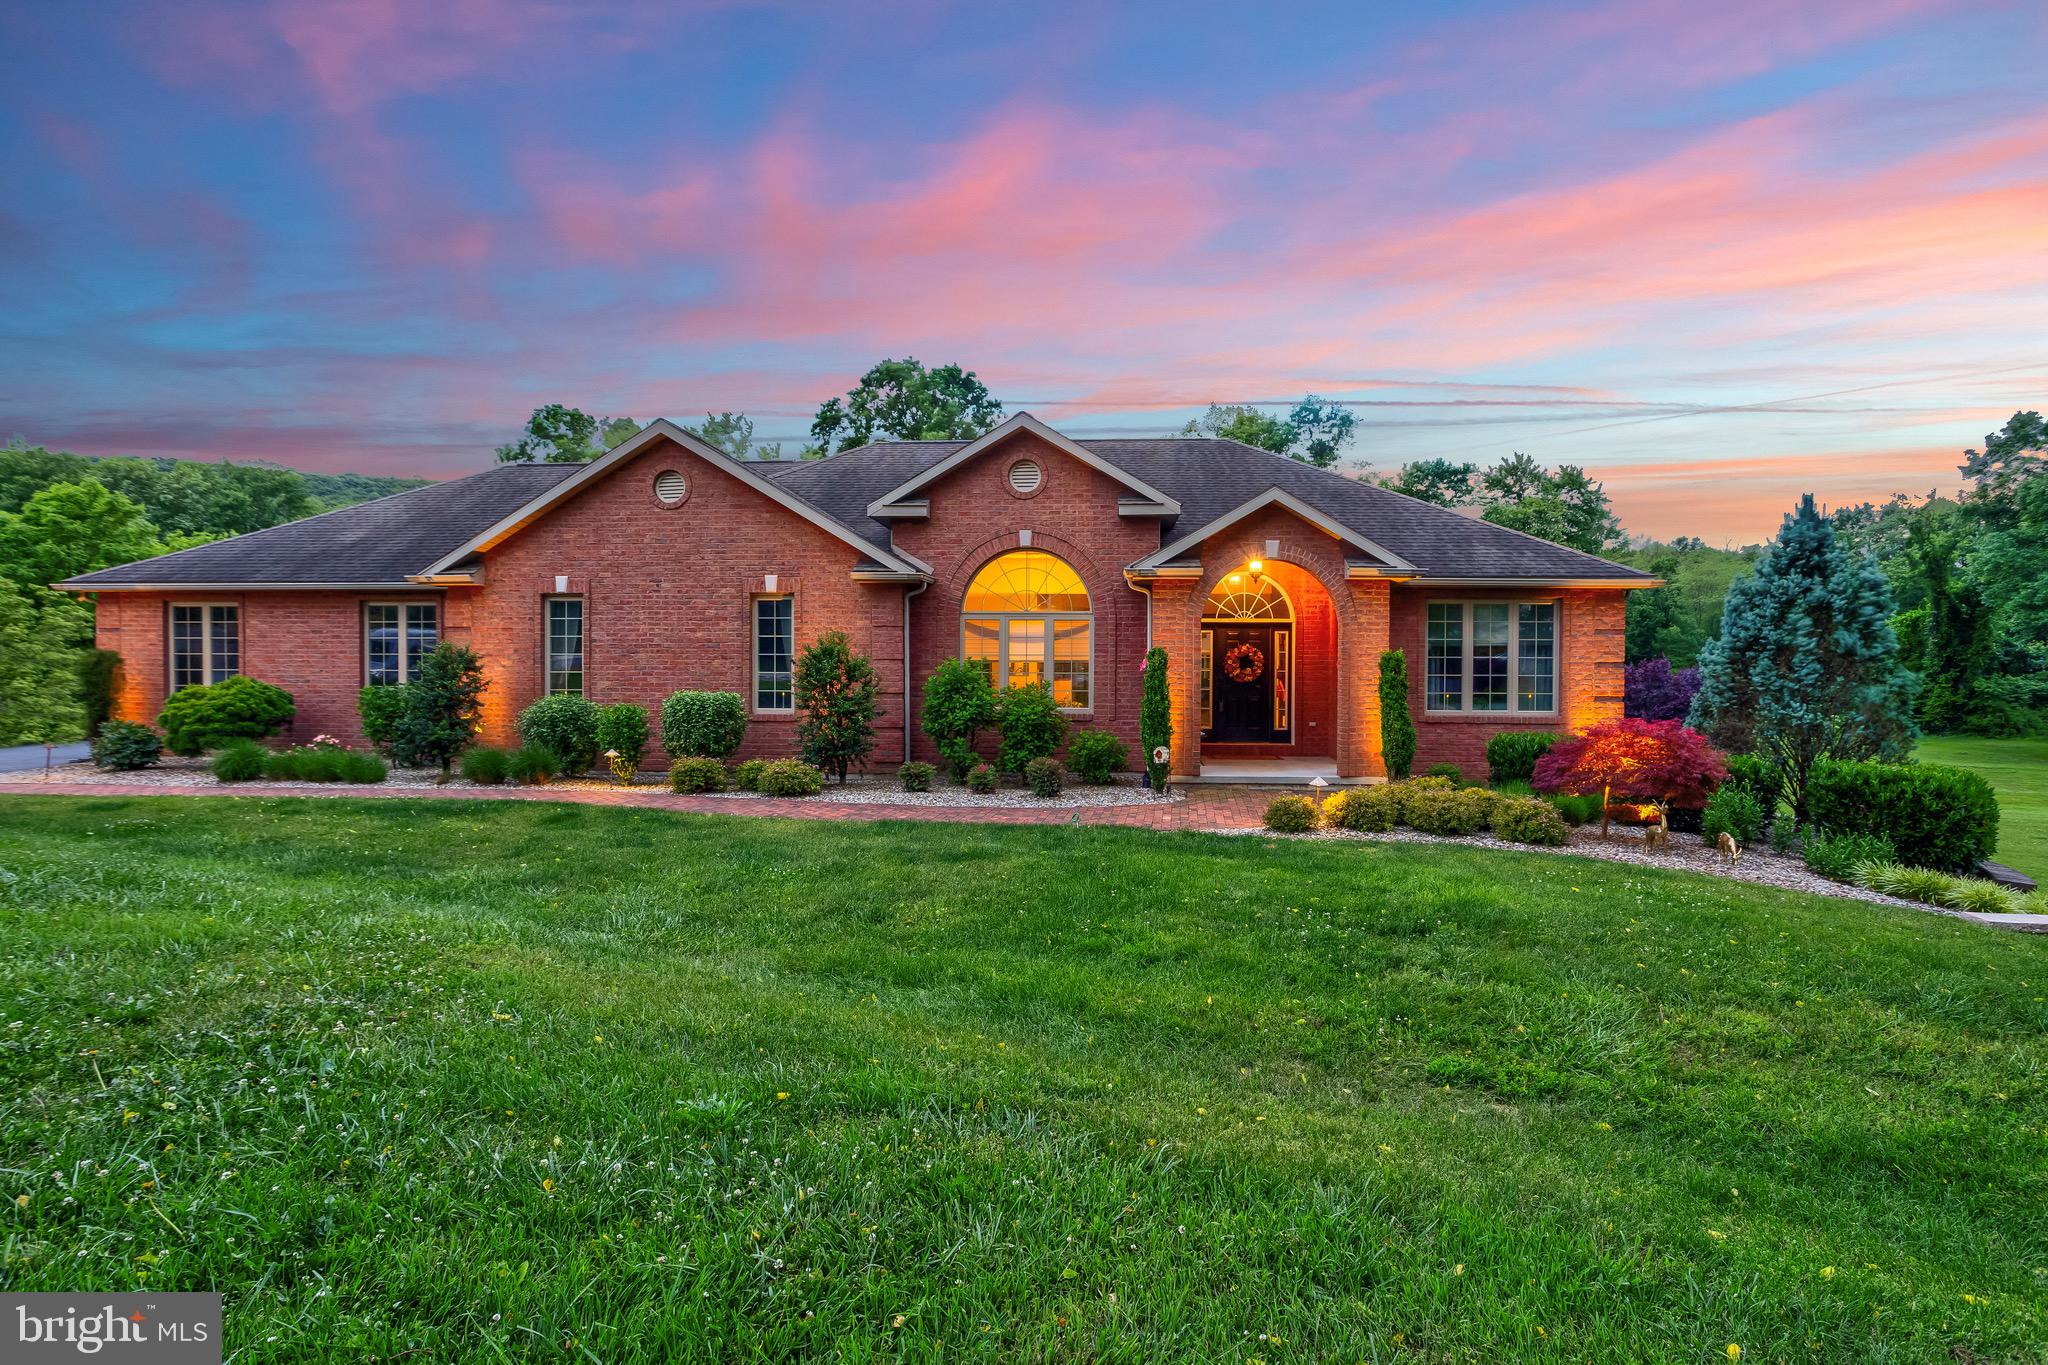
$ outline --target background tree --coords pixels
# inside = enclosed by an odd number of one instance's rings
[[[499,462],[584,462],[595,458],[605,450],[641,430],[638,422],[631,418],[595,418],[581,410],[556,403],[534,409],[519,439],[496,448]]]
[[[2000,430],[1987,435],[1983,449],[1968,449],[1958,471],[1974,485],[1975,498],[1994,503],[2013,494],[2020,485],[2048,474],[2048,423],[2038,411],[2017,412]]]
[[[814,450],[821,454],[863,446],[882,436],[895,439],[970,440],[983,434],[1002,420],[1003,404],[991,395],[975,374],[954,364],[928,369],[914,358],[884,360],[867,371],[843,399],[833,397],[820,407],[811,428]]]
[[[165,549],[139,504],[90,478],[78,482],[55,484],[32,495],[19,513],[0,513],[0,575],[24,586],[38,588],[74,575],[155,555]]]
[[[1355,416],[1348,409],[1312,394],[1305,397],[1286,419],[1266,413],[1251,405],[1211,405],[1202,417],[1185,423],[1177,434],[1234,440],[1289,457],[1316,467],[1334,466],[1354,436]]]
[[[703,422],[684,429],[734,458],[742,460],[767,460],[780,459],[781,443],[757,445],[754,440],[754,422],[743,414],[723,412],[715,415],[707,414]]]
[[[1482,519],[1594,555],[1625,547],[1626,541],[1602,485],[1577,466],[1563,465],[1552,473],[1524,454],[1517,452],[1481,476],[1478,498],[1485,508]]]
[[[47,628],[43,613],[29,597],[14,590],[13,585],[0,580],[0,745],[69,743],[85,737],[87,716],[80,695],[77,654],[58,634]]]
[[[1902,661],[1920,675],[1917,712],[1921,726],[1939,733],[1968,729],[1984,707],[1983,684],[1996,666],[1991,613],[1975,580],[1965,573],[1961,556],[1970,533],[1953,506],[1917,516],[1910,526],[1905,559],[1923,600],[1894,618]]]
[[[793,688],[797,719],[797,739],[805,761],[845,783],[849,764],[864,767],[875,742],[874,720],[880,713],[880,683],[870,658],[854,650],[846,633],[832,630],[799,652],[794,665]]]
[[[1474,482],[1479,472],[1477,465],[1437,458],[1419,461],[1405,465],[1394,475],[1381,481],[1382,486],[1404,495],[1445,507],[1464,506],[1476,498]]]
[[[1625,647],[1629,663],[1657,657],[1667,658],[1675,669],[1693,666],[1706,642],[1718,635],[1724,602],[1731,583],[1749,572],[1761,546],[1739,551],[1711,548],[1696,537],[1680,537],[1668,543],[1653,542],[1634,549],[1609,551],[1612,558],[1665,580],[1665,587],[1630,592],[1627,596]]]
[[[1815,765],[1826,759],[1904,758],[1915,735],[1911,711],[1915,679],[1901,667],[1890,619],[1893,601],[1889,585],[1868,556],[1853,561],[1807,494],[1765,551],[1752,574],[1734,585],[1728,595],[1720,637],[1702,650],[1701,683],[1690,721],[1730,752],[1764,754],[1779,764],[1796,819],[1805,822],[1807,785]]]

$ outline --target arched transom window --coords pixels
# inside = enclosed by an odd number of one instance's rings
[[[1088,592],[1076,571],[1063,560],[1038,550],[1017,550],[1002,555],[986,564],[971,581],[963,605],[962,657],[984,663],[996,688],[1047,682],[1061,708],[1086,709],[1091,705],[1092,618]]]
[[[1291,607],[1285,594],[1271,576],[1238,571],[1226,575],[1211,592],[1204,608],[1204,619],[1220,621],[1255,620],[1287,621],[1292,619]]]

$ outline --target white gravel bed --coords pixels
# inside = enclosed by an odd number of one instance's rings
[[[1819,876],[1806,868],[1802,860],[1765,849],[1744,848],[1739,863],[1732,865],[1698,835],[1672,833],[1666,851],[1654,852],[1645,847],[1640,831],[1616,826],[1604,841],[1595,828],[1573,829],[1568,846],[1550,847],[1509,842],[1489,834],[1464,837],[1435,836],[1407,829],[1383,833],[1326,830],[1284,835],[1261,829],[1226,830],[1218,832],[1290,839],[1376,841],[1473,846],[1503,851],[1584,857],[1662,869],[1691,871],[1778,888],[1969,919],[1975,915],[1880,894]]]
[[[1174,787],[1161,796],[1131,783],[1093,785],[1071,784],[1059,798],[1042,799],[1021,788],[1001,788],[990,794],[978,794],[936,776],[932,792],[904,792],[895,776],[855,775],[842,787],[828,778],[821,792],[811,800],[874,805],[1042,809],[1085,808],[1157,804],[1184,799]],[[44,786],[109,783],[171,789],[230,791],[252,785],[332,791],[348,790],[352,784],[260,780],[253,784],[222,783],[212,775],[207,759],[166,756],[154,767],[130,771],[110,771],[82,761],[51,768],[0,774],[0,786]],[[365,785],[384,788],[436,788],[485,792],[506,789],[479,786],[454,775],[444,782],[438,770],[391,768],[384,783]],[[606,778],[561,778],[544,785],[547,790],[618,791],[618,785]],[[667,792],[666,774],[654,773],[637,777],[632,790],[651,793]],[[708,798],[747,801],[766,799],[755,792],[701,793]]]

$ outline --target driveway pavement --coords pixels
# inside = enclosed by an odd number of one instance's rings
[[[0,748],[0,773],[42,768],[46,761],[46,750],[41,744]],[[83,742],[57,746],[49,761],[60,764],[83,760],[89,756],[89,745]]]

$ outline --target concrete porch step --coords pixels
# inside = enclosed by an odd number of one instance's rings
[[[1168,781],[1174,785],[1209,785],[1307,787],[1314,778],[1321,777],[1329,788],[1367,785],[1381,779],[1338,777],[1333,761],[1325,759],[1215,759],[1204,761],[1201,774],[1193,777],[1173,776]]]

